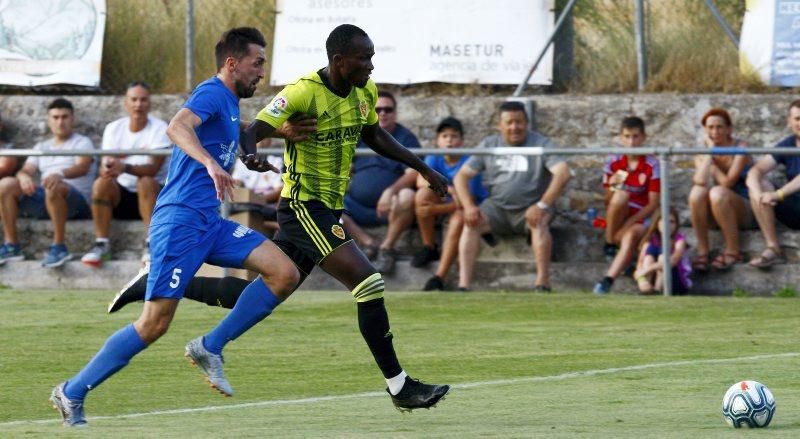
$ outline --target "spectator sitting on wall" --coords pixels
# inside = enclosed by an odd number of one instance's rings
[[[556,155],[509,155],[498,156],[473,155],[461,168],[454,179],[456,194],[462,206],[465,224],[459,243],[459,290],[466,291],[470,288],[482,236],[491,241],[494,235],[524,235],[529,230],[536,263],[535,291],[547,292],[551,291],[549,272],[551,259],[552,239],[549,226],[555,214],[554,205],[571,177],[569,167],[564,159]],[[548,138],[534,131],[529,131],[529,121],[523,105],[518,102],[501,103],[498,127],[500,134],[486,137],[479,146],[484,148],[534,146],[553,149],[557,146]],[[470,181],[480,173],[483,175],[483,182],[490,195],[478,206],[470,189]]]
[[[375,257],[375,268],[384,275],[393,272],[397,256],[394,247],[398,239],[414,222],[414,189],[418,173],[414,170],[396,161],[380,156],[360,156],[353,159],[353,172],[344,201],[345,213],[342,218],[346,231],[362,244],[365,254],[371,258]],[[397,103],[393,95],[383,91],[378,94],[376,109],[379,119],[379,125],[390,134],[402,145],[409,149],[421,147],[416,136],[403,126],[397,122]],[[387,234],[379,246],[375,244],[376,239],[362,228],[387,225]],[[356,148],[368,148],[363,142],[359,142]]]
[[[11,156],[0,156],[0,178],[1,178],[13,175],[18,169],[19,160],[15,157]],[[7,149],[13,149],[13,144],[7,141],[5,134],[4,126],[1,116],[0,119],[0,150]]]
[[[463,213],[454,194],[453,178],[469,157],[465,155],[429,155],[425,161],[433,169],[448,178],[448,189],[450,196],[444,201],[430,189],[428,183],[419,176],[417,180],[417,191],[415,199],[415,209],[417,222],[423,245],[422,249],[412,258],[411,265],[417,267],[423,267],[435,260],[440,259],[436,274],[427,281],[423,287],[425,291],[444,289],[444,281],[451,266],[457,257],[459,241],[464,224]],[[463,144],[463,127],[460,121],[452,117],[442,119],[437,128],[436,146],[441,149],[460,148]],[[477,175],[470,180],[470,196],[475,198],[474,203],[479,204],[488,194],[482,184],[481,176]],[[441,256],[436,245],[435,221],[439,217],[443,217],[449,215],[446,235],[443,242]]]
[[[711,261],[710,266],[718,270],[726,270],[743,260],[739,244],[739,229],[754,227],[755,223],[752,209],[748,200],[748,190],[746,184],[746,176],[752,164],[752,158],[747,155],[710,155],[695,155],[695,171],[688,201],[692,225],[697,241],[696,256],[692,264],[693,268],[700,272],[708,271],[710,250],[708,230],[713,221],[719,226],[725,242],[723,251]],[[746,146],[746,142],[733,137],[732,119],[726,110],[719,108],[711,108],[702,118],[705,145],[712,149],[721,147]]]
[[[760,158],[747,174],[747,183],[751,205],[761,231],[765,240],[766,246],[759,255],[751,260],[749,264],[757,268],[766,269],[775,264],[786,262],[778,241],[776,227],[776,219],[788,227],[795,230],[800,229],[800,156],[770,154]],[[800,147],[800,100],[795,100],[790,105],[787,123],[793,134],[780,141],[776,146],[780,148],[795,148]],[[776,189],[766,176],[780,164],[784,165],[786,177],[786,183],[781,187]]]
[[[112,219],[135,220],[141,219],[144,224],[145,241],[142,262],[149,263],[149,242],[148,233],[150,220],[157,197],[166,180],[168,166],[164,165],[167,158],[163,156],[131,155],[126,157],[108,156],[102,157],[98,176],[92,187],[92,213],[95,231],[95,246],[80,259],[83,263],[92,267],[99,267],[106,261],[111,259],[111,251],[109,239],[109,230]],[[116,120],[108,124],[105,128],[102,141],[102,150],[106,151],[126,149],[151,150],[169,148],[172,143],[166,135],[167,122],[149,114],[150,106],[150,87],[144,82],[132,82],[127,88],[123,103],[128,116]]]
[[[17,234],[16,221],[18,216],[42,219],[50,218],[54,228],[53,243],[42,262],[43,266],[49,268],[61,266],[72,257],[65,244],[65,232],[67,219],[90,218],[89,200],[95,172],[92,156],[33,156],[28,158],[21,170],[14,176],[8,176],[0,179],[0,211],[4,232],[4,244],[0,249],[0,263],[24,258]],[[35,144],[34,150],[42,151],[90,150],[95,147],[89,138],[73,132],[74,110],[70,101],[59,97],[48,106],[47,123],[54,137]],[[38,172],[41,178],[38,186],[34,180]]]
[[[607,257],[612,258],[611,264],[605,276],[592,288],[595,294],[608,294],[615,280],[631,262],[636,252],[637,245],[646,229],[645,222],[659,206],[660,178],[659,162],[653,156],[639,155],[632,150],[630,154],[612,155],[607,158],[603,171],[603,183],[607,213],[607,224],[604,251]],[[645,123],[640,117],[625,117],[621,123],[620,140],[625,147],[634,149],[642,146],[646,140]]]

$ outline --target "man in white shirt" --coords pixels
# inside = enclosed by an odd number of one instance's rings
[[[95,172],[92,156],[61,156],[30,156],[16,176],[9,176],[0,180],[0,215],[3,225],[4,243],[0,250],[0,264],[8,261],[23,260],[24,256],[17,235],[16,220],[18,216],[42,219],[50,218],[54,227],[53,243],[41,264],[45,267],[52,268],[61,266],[72,257],[64,243],[66,223],[68,219],[84,219],[90,216],[89,202],[91,185]],[[74,110],[70,101],[59,97],[49,105],[47,123],[54,137],[35,144],[34,149],[40,151],[89,150],[95,147],[89,138],[73,132]],[[38,185],[34,179],[39,173],[40,181]]]
[[[94,220],[96,240],[95,245],[81,260],[84,264],[94,267],[98,267],[111,258],[109,239],[109,231],[112,218],[129,220],[142,219],[146,236],[157,195],[165,183],[168,167],[164,165],[167,157],[161,156],[136,155],[123,157],[117,156],[103,156],[97,177],[93,185],[91,209]],[[108,124],[103,133],[102,150],[142,149],[147,150],[167,148],[172,145],[166,134],[167,122],[148,114],[150,109],[150,86],[142,82],[134,82],[128,85],[124,101],[124,107],[129,116],[114,121]],[[150,262],[146,237],[142,262]]]

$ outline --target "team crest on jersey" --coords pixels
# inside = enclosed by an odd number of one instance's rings
[[[332,226],[331,231],[334,235],[340,239],[344,240],[345,238],[345,234],[343,228],[339,225],[337,224]]]
[[[367,103],[364,101],[360,101],[359,108],[362,118],[367,116]]]
[[[276,96],[273,100],[269,105],[267,112],[273,116],[278,117],[286,108],[288,104],[288,100],[282,96]]]

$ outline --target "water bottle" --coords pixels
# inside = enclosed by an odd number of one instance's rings
[[[594,221],[597,216],[597,209],[593,208],[590,208],[586,210],[586,218],[589,225],[590,226],[592,226]]]

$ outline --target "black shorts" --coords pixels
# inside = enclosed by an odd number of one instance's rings
[[[113,219],[132,220],[142,219],[138,205],[138,193],[130,191],[116,181],[116,183],[120,191],[120,202],[113,209]]]
[[[303,273],[310,274],[314,266],[319,264],[323,259],[337,248],[352,240],[346,233],[340,222],[342,211],[330,209],[318,200],[300,201],[281,198],[278,205],[277,218],[279,225],[279,230],[272,240],[295,264]]]

